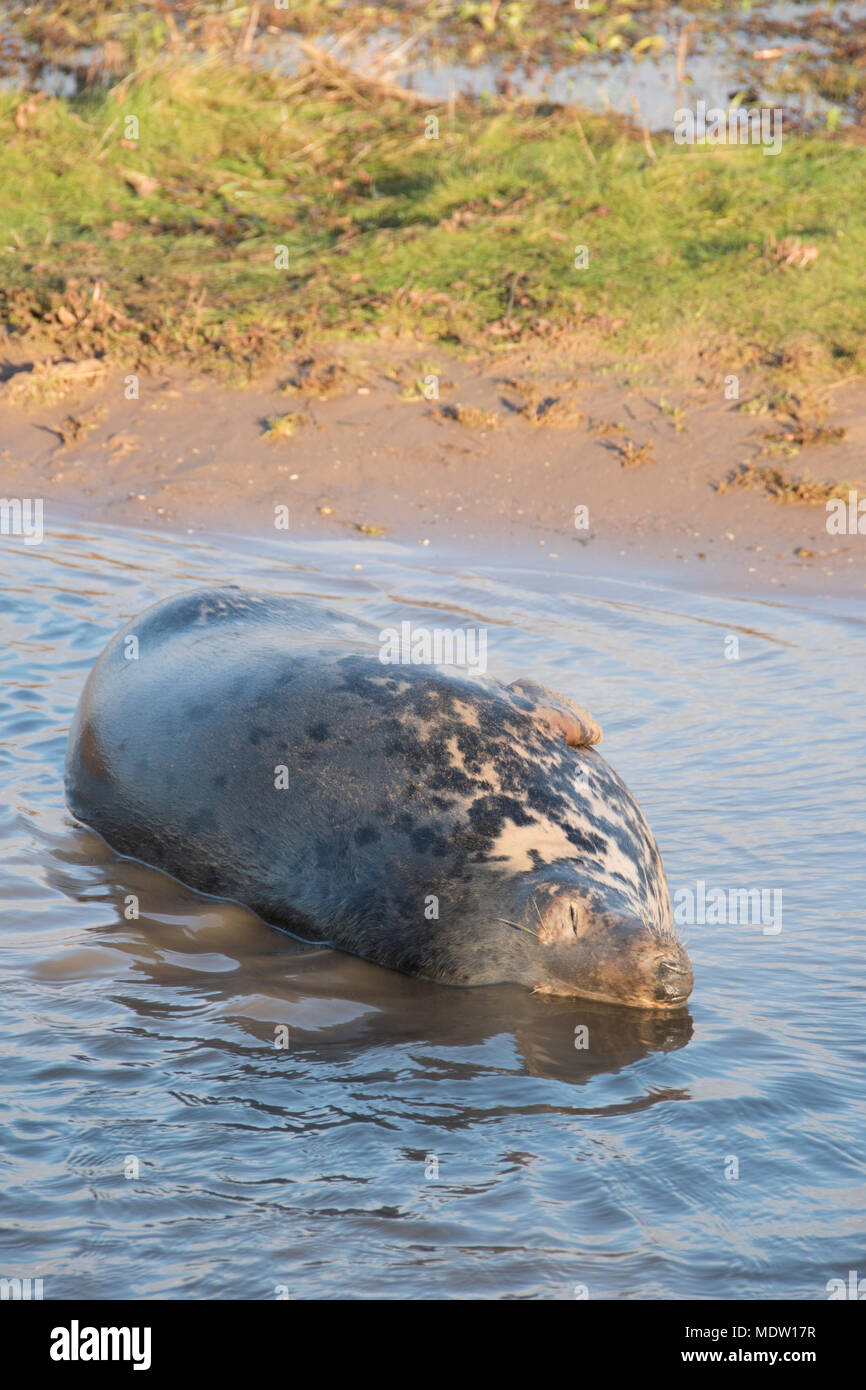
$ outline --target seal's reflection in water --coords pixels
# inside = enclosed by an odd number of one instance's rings
[[[688,1009],[662,1013],[557,996],[535,995],[516,985],[459,988],[411,978],[328,947],[304,944],[234,903],[207,898],[142,863],[118,857],[95,833],[77,827],[56,854],[69,868],[49,868],[49,881],[69,896],[110,907],[117,923],[89,929],[95,944],[126,953],[140,983],[142,973],[155,988],[124,995],[124,1003],[142,1016],[163,1017],[172,1009],[172,992],[187,997],[191,985],[214,1017],[224,1020],[224,1038],[212,1029],[204,1043],[234,1051],[231,1024],[264,1047],[263,1057],[281,1056],[274,1042],[278,1026],[288,1026],[292,1056],[334,1060],[376,1046],[418,1043],[434,1048],[467,1049],[510,1035],[515,1045],[508,1072],[577,1083],[620,1070],[652,1053],[676,1051],[687,1044],[694,1030]],[[614,1107],[618,1112],[677,1098],[666,1089]],[[139,917],[126,918],[132,898]],[[460,1067],[471,1066],[471,1059],[460,1057]],[[449,1065],[440,1055],[437,1068]],[[478,1067],[490,1069],[488,1057]]]

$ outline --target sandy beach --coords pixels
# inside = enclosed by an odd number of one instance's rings
[[[779,500],[760,486],[725,488],[726,481],[747,465],[770,466],[765,441],[783,433],[778,425],[724,400],[718,387],[675,392],[663,380],[632,387],[596,370],[504,353],[496,366],[437,355],[439,399],[424,399],[423,358],[398,344],[383,351],[352,346],[313,363],[302,355],[248,388],[234,389],[181,370],[138,379],[138,399],[127,399],[123,372],[103,372],[95,385],[73,387],[51,403],[16,404],[15,394],[32,374],[22,360],[7,367],[4,437],[0,457],[5,495],[42,497],[47,518],[73,513],[93,520],[147,528],[331,538],[382,535],[410,546],[519,553],[562,569],[658,571],[688,588],[757,594],[777,590],[820,596],[861,595],[866,584],[866,547],[861,536],[828,534],[826,504]],[[843,384],[825,395],[844,438],[803,452],[797,472],[819,483],[859,476],[866,443],[866,396],[860,384]],[[288,412],[294,431],[286,438],[268,434],[269,423]],[[629,457],[649,444],[645,463]],[[321,386],[332,379],[339,363],[338,387]],[[543,423],[544,411],[564,423]]]

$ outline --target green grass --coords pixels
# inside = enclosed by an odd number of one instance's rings
[[[575,350],[599,342],[620,358],[720,352],[727,371],[755,361],[815,372],[858,371],[864,360],[866,227],[854,190],[864,184],[865,149],[846,137],[787,137],[779,157],[765,157],[757,147],[687,148],[654,136],[655,162],[625,122],[558,109],[545,114],[524,107],[496,112],[458,106],[453,131],[443,108],[438,141],[424,139],[425,113],[388,100],[358,104],[306,83],[209,61],[159,66],[111,92],[91,89],[73,100],[43,100],[14,124],[25,94],[0,92],[4,152],[0,180],[0,313],[14,331],[43,334],[69,355],[108,355],[135,364],[169,356],[251,372],[300,345],[392,332],[491,353],[512,342],[544,345],[565,334]],[[788,237],[818,248],[818,259],[803,269],[781,267],[771,248]],[[141,197],[122,171],[151,175],[160,186]],[[120,146],[129,116],[140,122],[137,148]],[[578,245],[589,248],[588,268],[573,268]],[[286,247],[287,267],[275,267],[276,247]]]

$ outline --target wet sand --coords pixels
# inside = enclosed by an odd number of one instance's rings
[[[431,355],[390,346],[381,352],[353,349],[339,393],[329,399],[309,390],[282,394],[291,365],[241,390],[172,370],[140,381],[138,399],[125,399],[124,373],[115,371],[50,403],[21,403],[17,362],[1,388],[0,476],[4,497],[43,497],[46,522],[66,513],[139,528],[330,539],[379,535],[427,551],[519,553],[567,573],[588,565],[667,575],[682,587],[754,594],[784,589],[823,598],[861,595],[866,587],[866,536],[827,534],[825,504],[780,503],[757,489],[718,492],[715,486],[746,462],[782,467],[791,477],[856,483],[866,471],[866,390],[857,382],[826,392],[827,421],[846,428],[845,439],[789,457],[761,455],[767,433],[781,430],[772,417],[746,414],[717,387],[687,391],[660,380],[625,383],[591,368],[577,371],[504,352],[495,370],[435,354],[440,373],[440,400],[402,399]],[[535,424],[522,411],[527,395],[508,383],[531,377],[542,384],[539,399],[563,401],[568,424]],[[290,439],[268,439],[266,421],[291,412],[304,417]],[[637,450],[651,440],[653,460],[628,467],[622,458],[630,440]],[[70,416],[87,425],[77,440],[61,441]],[[464,423],[450,415],[459,408],[488,413]],[[576,508],[588,508],[588,526],[575,526]],[[741,402],[753,393],[741,379]]]

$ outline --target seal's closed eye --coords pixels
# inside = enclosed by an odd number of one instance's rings
[[[526,708],[533,718],[554,733],[562,735],[569,746],[575,748],[592,746],[602,741],[602,730],[588,711],[571,698],[550,690],[532,679],[520,679],[507,688],[521,699],[521,707]]]

